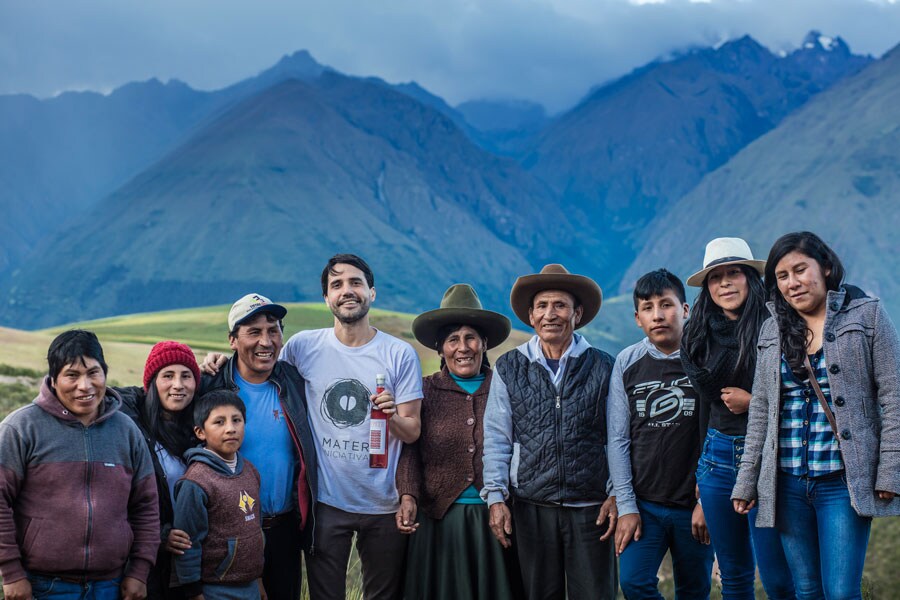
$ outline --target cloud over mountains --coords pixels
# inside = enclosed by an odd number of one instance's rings
[[[0,93],[23,92],[46,96],[65,89],[109,90],[135,78],[178,78],[200,88],[215,89],[259,71],[281,55],[299,47],[309,48],[320,60],[347,74],[377,75],[389,81],[415,81],[454,104],[477,98],[523,98],[541,102],[554,113],[574,105],[595,83],[607,81],[674,50],[709,45],[747,33],[774,50],[791,47],[809,29],[840,33],[855,51],[879,56],[895,43],[900,26],[900,3],[890,0],[728,0],[666,0],[647,3],[622,0],[398,0],[387,3],[346,0],[281,0],[252,4],[233,0],[159,1],[151,3],[123,3],[112,0],[85,0],[78,2],[5,3],[0,21]]]

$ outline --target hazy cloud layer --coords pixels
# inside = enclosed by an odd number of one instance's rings
[[[796,47],[811,28],[845,38],[853,51],[880,55],[900,42],[900,4],[895,0],[737,0],[629,2],[622,0],[275,0],[251,3],[233,0],[53,0],[0,0],[0,93],[25,92],[45,97],[66,89],[108,90],[132,80],[178,78],[201,90],[219,88],[271,66],[284,54],[307,48],[318,61],[350,74],[376,75],[393,82],[414,80],[452,104],[481,97],[513,97],[540,101],[553,110],[560,110],[576,102],[590,87],[616,77],[659,56],[695,45],[707,45],[748,33],[772,49]]]

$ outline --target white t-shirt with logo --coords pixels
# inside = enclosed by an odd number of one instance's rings
[[[388,469],[369,468],[370,395],[375,393],[376,374],[386,375],[385,388],[394,394],[396,405],[423,398],[420,360],[410,344],[380,331],[365,346],[348,347],[337,339],[333,328],[299,332],[291,337],[282,349],[281,358],[296,367],[305,380],[309,419],[316,444],[318,464],[318,501],[348,512],[366,514],[386,514],[395,512],[399,506],[395,478],[402,442],[394,436],[390,436],[388,450]]]

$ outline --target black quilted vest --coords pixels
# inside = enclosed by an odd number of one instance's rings
[[[540,363],[531,361],[517,349],[498,358],[496,370],[506,385],[510,399],[513,427],[513,442],[518,445],[518,466],[511,464],[512,494],[524,500],[544,504],[557,504],[590,501],[601,502],[607,498],[606,487],[609,474],[606,453],[606,407],[609,382],[614,360],[608,353],[590,347],[581,355],[569,360],[558,391],[553,384],[549,373]]]

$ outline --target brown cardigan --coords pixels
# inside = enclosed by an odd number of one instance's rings
[[[400,495],[409,494],[417,499],[419,509],[434,519],[441,519],[456,499],[472,483],[480,490],[483,486],[482,470],[483,444],[483,420],[492,374],[490,369],[485,370],[486,378],[475,394],[469,395],[456,384],[445,367],[440,371],[423,379],[423,399],[421,411],[421,435],[417,443],[404,445],[397,471],[397,487]]]

